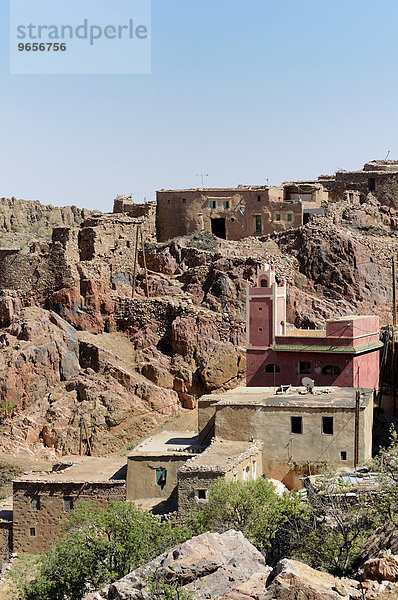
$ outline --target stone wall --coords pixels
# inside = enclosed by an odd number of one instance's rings
[[[117,480],[98,483],[51,482],[39,482],[17,481],[13,482],[13,552],[19,552],[40,553],[48,550],[59,537],[61,532],[61,523],[68,518],[70,511],[64,502],[68,503],[70,498],[75,506],[83,502],[90,502],[100,507],[106,508],[111,501],[124,501],[126,497],[126,490],[125,481]],[[39,501],[39,509],[33,507],[33,502]]]
[[[133,218],[137,218],[142,220],[144,233],[147,238],[155,238],[156,234],[156,202],[135,203],[131,196],[117,196],[114,201],[113,213],[123,213]]]
[[[186,461],[190,455],[182,452],[176,455],[170,454],[148,456],[139,454],[128,457],[127,476],[127,501],[152,498],[151,499],[159,498],[159,500],[165,500],[169,498],[177,498],[177,471]],[[167,471],[167,479],[166,484],[162,489],[156,482],[156,469],[165,468]]]
[[[2,520],[4,521],[0,521],[0,567],[2,561],[7,561],[10,557],[12,550],[12,521],[8,521]]]

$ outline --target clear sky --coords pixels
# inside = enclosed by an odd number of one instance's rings
[[[199,172],[207,173],[206,186],[234,186],[238,184],[279,184],[282,180],[315,178],[322,173],[361,168],[365,161],[387,156],[398,159],[398,2],[394,0],[189,0],[152,0],[152,71],[150,75],[9,75],[9,6],[7,0],[0,0],[0,129],[1,135],[0,196],[13,196],[60,205],[71,204],[110,212],[116,194],[132,193],[138,201],[154,199],[156,189],[200,186]]]

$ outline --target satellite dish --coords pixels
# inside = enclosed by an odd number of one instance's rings
[[[302,380],[302,384],[305,388],[306,386],[307,391],[312,391],[314,388],[315,384],[314,380],[308,377],[304,377]]]

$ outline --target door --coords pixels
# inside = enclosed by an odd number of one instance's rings
[[[226,239],[226,229],[225,218],[212,218],[211,221],[211,230],[214,235],[222,239]]]

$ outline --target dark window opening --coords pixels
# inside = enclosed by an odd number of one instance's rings
[[[261,311],[264,309],[262,307],[258,307],[258,310]]]
[[[262,287],[266,287],[264,288],[268,287],[268,280],[265,278],[263,278],[260,283],[261,288]]]
[[[340,456],[341,456],[341,460],[344,461],[348,460],[347,459],[347,452],[345,451],[341,451]]]
[[[186,199],[184,197],[182,200],[182,203],[186,203]]]
[[[208,492],[204,489],[199,489],[198,492],[198,499],[203,500],[205,500],[207,496],[206,492]]]
[[[325,375],[329,375],[330,374],[335,375],[339,375],[341,372],[341,368],[335,365],[327,365],[322,369],[322,373]]]
[[[287,221],[290,222],[293,220],[293,216],[292,213],[288,213],[287,216]]]
[[[168,204],[172,203],[171,202],[170,198],[169,200],[168,198]]]
[[[261,215],[256,215],[255,218],[255,233],[257,234],[261,234],[262,232],[262,219]]]
[[[368,181],[368,190],[370,191],[374,191],[376,186],[375,183],[375,178],[369,178]]]
[[[162,490],[165,486],[167,481],[167,469],[161,467],[156,469],[156,484],[160,486]]]
[[[228,200],[226,201],[224,201],[223,206],[224,204],[224,209],[229,209],[230,207],[230,201]]]
[[[302,434],[302,417],[291,417],[291,433],[294,434]]]
[[[265,373],[280,373],[280,369],[279,365],[275,364],[267,364],[265,367]]]
[[[40,499],[38,496],[33,496],[30,501],[30,505],[32,510],[40,510],[41,506]]]
[[[215,218],[211,219],[211,230],[214,235],[222,239],[226,239],[226,231],[225,218]]]
[[[217,207],[217,201],[213,200],[211,200],[210,203],[210,208],[212,209],[216,209]]]
[[[333,417],[322,417],[322,433],[325,434],[329,435],[333,435]]]
[[[299,364],[299,374],[305,375],[304,374],[308,375],[311,374],[311,362],[305,361],[301,361]]]
[[[34,528],[30,528],[30,535],[31,537],[35,537],[36,535],[36,529]]]
[[[258,331],[261,332],[264,330],[262,328],[258,328]]]
[[[261,196],[259,195],[257,195],[257,201],[261,202],[259,201],[261,201]]]
[[[65,497],[63,498],[64,510],[66,512],[71,512],[73,509],[73,499],[70,497]]]
[[[231,219],[231,222],[235,222],[235,218],[233,216]]]
[[[275,218],[276,221],[280,221],[281,220],[281,216],[280,213],[276,213]]]

